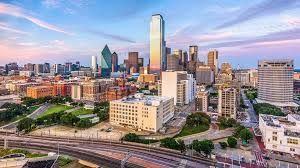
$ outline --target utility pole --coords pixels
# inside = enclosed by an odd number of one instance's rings
[[[8,148],[8,144],[6,136],[4,139],[4,149],[7,149]]]

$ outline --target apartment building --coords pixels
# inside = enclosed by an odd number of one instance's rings
[[[266,148],[266,149],[279,152],[288,153],[294,155],[300,155],[300,115],[294,114],[290,114],[285,117],[283,117],[268,115],[260,114],[259,117],[259,129],[261,133],[262,139]]]
[[[195,103],[195,111],[200,112],[208,112],[209,102],[209,93],[206,89],[205,86],[196,86]]]
[[[237,91],[235,88],[221,87],[218,90],[218,112],[219,116],[223,116],[223,117],[236,119],[237,107],[238,107],[237,96]]]
[[[28,87],[27,90],[27,97],[30,97],[35,99],[48,96],[53,96],[53,86],[35,86],[33,87]]]
[[[156,132],[162,128],[166,122],[170,120],[174,115],[174,99],[170,97],[150,96],[145,96],[140,93],[134,95],[123,98],[118,100],[110,101],[110,124],[117,125],[127,127],[145,131]]]

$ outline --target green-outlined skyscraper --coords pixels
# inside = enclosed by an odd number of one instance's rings
[[[112,70],[112,55],[110,50],[106,44],[105,46],[101,53],[101,76],[104,77],[109,77]]]

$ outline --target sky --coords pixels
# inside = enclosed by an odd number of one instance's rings
[[[151,16],[158,13],[162,15],[165,21],[165,35],[167,46],[176,49],[188,50],[189,45],[199,45],[199,57],[200,61],[206,61],[208,51],[214,49],[219,51],[220,62],[230,62],[234,67],[247,68],[256,67],[258,59],[294,59],[296,68],[300,65],[300,0],[254,0],[248,1],[224,0],[97,0],[0,0],[0,65],[10,62],[17,62],[21,64],[30,63],[63,63],[67,61],[79,61],[84,65],[90,66],[91,56],[96,55],[99,61],[101,51],[107,43],[112,52],[116,52],[122,62],[129,51],[138,51],[140,56],[148,60],[149,56],[149,33]]]

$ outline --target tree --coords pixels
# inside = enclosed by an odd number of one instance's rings
[[[226,142],[219,142],[220,145],[222,149],[226,149],[228,145],[227,144]]]
[[[187,117],[186,124],[190,127],[195,127],[203,124],[204,125],[209,125],[211,121],[209,116],[208,115],[204,113],[198,112],[199,113],[194,113],[190,115]]]
[[[123,140],[131,142],[139,142],[140,140],[140,139],[137,134],[133,133],[130,133],[126,134],[123,138]]]
[[[231,135],[229,138],[228,136],[227,142],[229,147],[231,148],[235,148],[237,144],[237,140],[233,137]]]
[[[239,138],[240,136],[241,129],[242,130],[246,128],[244,126],[239,124],[239,125],[236,126],[233,134],[234,137]]]
[[[257,114],[265,114],[278,116],[282,116],[286,115],[281,111],[281,109],[273,105],[266,103],[257,103],[259,104],[254,104],[254,109]]]
[[[69,113],[62,115],[60,118],[60,122],[64,125],[70,126],[74,126],[80,119],[71,113]]]
[[[185,151],[185,146],[184,141],[180,140],[177,141],[173,138],[164,138],[166,139],[162,139],[161,142],[160,146],[163,147],[172,149],[179,150],[182,152]]]
[[[251,140],[253,137],[253,136],[251,132],[246,128],[240,131],[240,138],[242,139],[243,143],[248,143],[250,139]]]
[[[80,119],[76,124],[77,127],[82,128],[88,128],[92,126],[93,125],[91,121],[87,118],[83,118],[85,119]]]
[[[237,125],[237,121],[235,119],[231,118],[226,118],[221,116],[219,117],[218,118],[219,126],[222,128],[226,128],[235,127]]]
[[[195,140],[192,142],[192,146],[194,150],[201,154],[202,153],[203,153],[207,156],[211,154],[212,150],[214,149],[214,145],[212,141],[210,140],[205,140],[201,141]]]
[[[22,131],[24,130],[26,132],[30,132],[32,129],[34,125],[34,120],[30,118],[27,118],[27,117],[19,121],[18,125],[17,126],[18,131]]]

